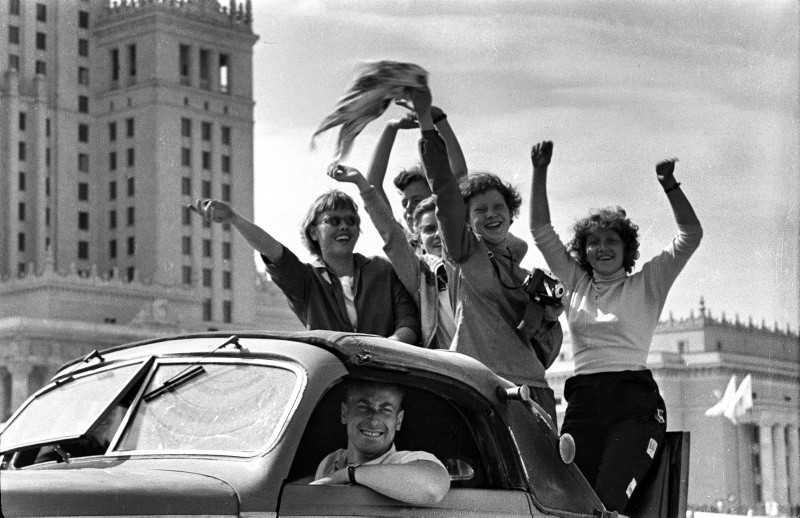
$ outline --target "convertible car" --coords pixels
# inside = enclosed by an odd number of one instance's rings
[[[258,518],[280,516],[543,516],[586,517],[611,516],[573,463],[560,454],[558,433],[542,409],[529,399],[526,389],[500,378],[479,362],[455,352],[417,348],[386,339],[358,334],[317,331],[294,333],[244,332],[237,334],[205,333],[134,343],[87,355],[64,366],[49,384],[28,399],[0,431],[0,500],[4,517],[63,516],[202,516]],[[395,441],[398,449],[426,450],[441,459],[451,474],[451,489],[443,501],[429,508],[398,502],[360,486],[319,486],[307,484],[321,458],[346,444],[346,432],[338,417],[345,380],[353,378],[394,382],[406,387],[405,419]],[[685,484],[666,484],[686,463],[686,435],[678,433],[665,442],[648,488],[640,486],[637,516],[679,516],[685,512]]]

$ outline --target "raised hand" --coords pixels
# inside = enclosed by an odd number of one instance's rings
[[[675,164],[678,160],[677,158],[671,158],[659,162],[656,166],[656,170],[657,178],[661,185],[665,187],[669,187],[675,182],[673,177]]]
[[[403,117],[396,119],[391,120],[387,123],[398,129],[411,129],[420,127],[412,110],[411,112],[406,113]]]
[[[208,199],[198,199],[195,204],[190,206],[191,209],[203,217],[205,221],[210,222],[225,223],[229,223],[235,218],[236,214],[229,204],[220,200]]]
[[[345,183],[352,183],[357,185],[362,190],[369,186],[369,185],[361,172],[354,168],[337,162],[332,162],[327,169],[327,175],[338,182]]]
[[[547,168],[551,162],[553,147],[553,143],[550,141],[543,141],[531,147],[531,160],[534,168]]]

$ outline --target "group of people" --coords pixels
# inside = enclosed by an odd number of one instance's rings
[[[354,199],[337,189],[321,195],[311,206],[302,225],[302,240],[316,260],[308,265],[262,229],[221,200],[198,200],[196,210],[210,222],[229,223],[259,252],[273,280],[285,294],[292,309],[307,328],[372,333],[422,347],[451,349],[474,357],[505,379],[530,388],[531,396],[556,424],[556,401],[544,372],[558,355],[563,337],[559,317],[563,310],[572,335],[575,374],[564,387],[567,406],[561,432],[572,434],[576,447],[575,462],[608,509],[623,512],[635,488],[651,464],[666,431],[666,408],[646,362],[652,336],[670,287],[700,242],[703,230],[674,173],[675,158],[658,163],[655,175],[666,193],[678,226],[678,237],[634,274],[632,269],[639,254],[638,229],[619,206],[597,210],[575,223],[573,239],[565,246],[550,223],[546,181],[553,150],[552,142],[540,142],[531,149],[533,176],[530,203],[530,226],[535,244],[566,289],[562,306],[541,306],[526,289],[530,273],[520,266],[528,244],[508,231],[523,202],[518,190],[492,173],[471,174],[445,113],[433,105],[429,88],[409,89],[404,105],[411,110],[406,117],[389,122],[381,136],[366,177],[353,167],[334,162],[326,173],[337,182],[355,184],[366,211],[383,240],[385,257],[366,257],[353,251],[362,225]],[[378,415],[380,405],[392,407],[394,420],[377,431],[351,425],[349,402],[342,403],[342,422],[348,426],[348,448],[325,458],[318,471],[318,483],[350,483],[381,474],[377,469],[359,471],[364,477],[354,477],[354,466],[378,459],[377,464],[409,463],[419,469],[411,472],[435,491],[426,493],[427,502],[439,501],[447,490],[446,472],[437,459],[394,452],[388,428],[399,429],[402,418],[399,389],[359,387],[381,402],[359,405]],[[394,182],[402,198],[403,224],[395,219],[382,185],[397,130],[419,127],[421,168],[402,171]],[[358,447],[366,438],[382,445],[368,450]],[[404,495],[385,493],[409,501]]]

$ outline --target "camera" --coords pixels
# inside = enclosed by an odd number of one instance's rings
[[[564,285],[555,277],[535,267],[532,272],[527,278],[524,284],[524,288],[531,300],[538,303],[543,306],[554,306],[559,307],[562,303],[562,298],[565,292]]]

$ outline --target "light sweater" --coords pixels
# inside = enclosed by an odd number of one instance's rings
[[[568,252],[551,225],[547,224],[533,231],[534,240],[551,270],[565,285],[565,311],[572,336],[572,343],[576,374],[646,369],[646,362],[654,331],[663,308],[669,289],[701,241],[702,229],[700,225],[678,225],[679,233],[663,251],[642,266],[640,271],[628,275],[623,268],[609,276],[597,274],[590,276]]]

